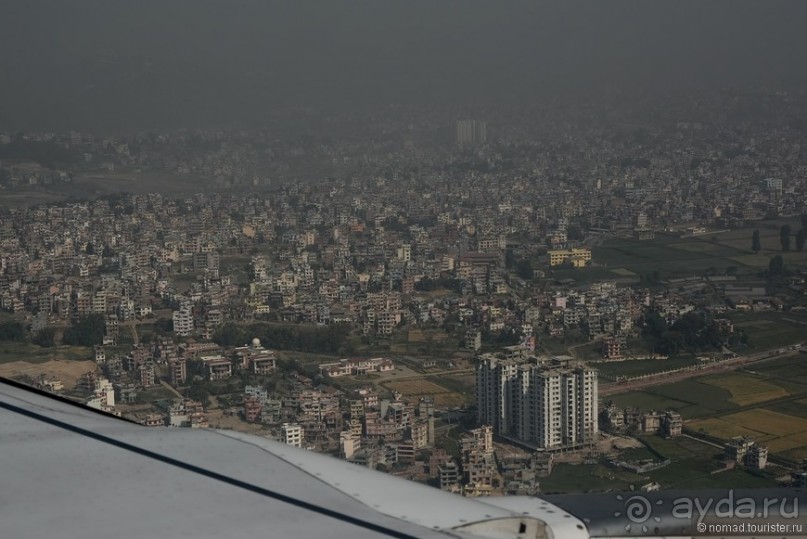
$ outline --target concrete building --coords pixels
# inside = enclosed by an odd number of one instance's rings
[[[550,266],[558,266],[568,261],[575,267],[584,267],[592,258],[590,249],[572,248],[574,249],[558,250],[552,250],[548,251]]]
[[[739,464],[744,462],[745,457],[749,450],[754,444],[754,442],[751,438],[739,436],[732,439],[724,445],[724,453],[726,460],[735,462]]]
[[[356,435],[350,431],[344,431],[340,433],[340,445],[342,458],[351,459],[357,451],[358,452],[361,448],[361,437]]]
[[[463,473],[464,471],[465,489],[466,495],[472,496],[490,494],[493,489],[499,487],[501,482],[497,467],[493,449],[493,429],[487,425],[472,430],[460,439]]]
[[[621,341],[613,336],[607,336],[602,341],[602,354],[605,359],[622,359],[621,348]]]
[[[205,366],[207,374],[209,380],[226,380],[232,376],[232,363],[230,360],[218,355],[214,356],[204,356],[200,358],[203,362]]]
[[[661,419],[662,415],[656,411],[650,411],[641,415],[640,426],[642,433],[654,434],[658,433],[661,426]]]
[[[173,329],[175,334],[179,336],[190,336],[194,328],[194,321],[192,311],[190,305],[185,304],[177,311],[173,311]]]
[[[204,428],[207,427],[207,420],[203,405],[199,402],[188,399],[177,399],[172,403],[168,413],[168,426],[179,427]]]
[[[661,425],[660,434],[666,438],[672,438],[680,436],[682,433],[683,422],[680,413],[668,409],[661,418]]]
[[[296,424],[285,423],[282,427],[283,437],[283,441],[288,445],[299,448],[302,447],[303,435],[303,430],[300,425]]]
[[[486,126],[486,122],[478,120],[457,120],[455,127],[455,141],[458,146],[466,146],[481,145],[485,144],[487,139]]]
[[[543,449],[559,449],[579,446],[595,442],[598,430],[598,396],[597,373],[592,369],[564,358],[552,358],[502,359],[489,355],[480,357],[477,367],[477,397],[478,423],[485,425],[491,425],[495,433]]]
[[[256,374],[263,375],[271,374],[276,369],[276,359],[273,351],[263,348],[258,338],[254,338],[250,346],[236,347],[235,352],[240,368],[247,369]]]
[[[320,364],[320,371],[321,373],[330,377],[336,377],[350,375],[360,375],[375,372],[385,372],[395,370],[394,362],[390,359],[378,358],[371,358],[369,359],[342,359],[334,363]]]
[[[768,457],[768,448],[757,444],[750,447],[745,456],[745,465],[749,468],[756,470],[761,470],[766,469]]]
[[[261,418],[262,405],[259,398],[249,395],[245,395],[243,399],[244,415],[245,422],[252,423],[259,422]]]
[[[471,328],[466,331],[465,340],[465,348],[472,351],[476,352],[480,350],[482,345],[482,335],[481,331],[477,328]]]
[[[452,460],[443,464],[438,467],[438,478],[440,489],[446,491],[459,492],[461,473],[459,467],[455,461]]]
[[[169,380],[174,387],[184,384],[187,378],[187,361],[184,359],[175,359],[168,362]]]
[[[625,412],[612,403],[607,403],[606,407],[599,412],[599,420],[601,430],[617,431],[622,429],[625,425]]]

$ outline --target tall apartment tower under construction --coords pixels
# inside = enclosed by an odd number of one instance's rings
[[[479,358],[476,370],[477,404],[478,423],[492,426],[496,435],[519,441],[537,448],[551,450],[583,446],[595,442],[598,429],[598,387],[596,370],[562,357],[545,358],[527,357],[503,359],[486,353]]]
[[[478,120],[457,120],[455,130],[455,141],[457,145],[461,147],[470,146],[484,145],[487,139],[486,134],[486,122]]]

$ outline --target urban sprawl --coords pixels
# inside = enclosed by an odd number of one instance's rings
[[[752,428],[735,430],[721,407],[712,416],[684,406],[700,403],[671,396],[657,404],[629,400],[647,388],[721,373],[750,380],[758,365],[807,362],[800,349],[807,336],[807,152],[806,95],[779,92],[676,99],[662,107],[647,101],[494,109],[452,115],[408,107],[321,119],[302,109],[278,118],[278,125],[306,125],[306,130],[185,130],[128,134],[0,132],[0,199],[11,202],[0,210],[0,373],[150,426],[230,428],[268,437],[468,495],[551,492],[557,466],[599,466],[603,480],[624,480],[648,490],[675,483],[660,472],[676,464],[670,439],[716,449],[723,457],[707,463],[704,474],[743,473],[766,480],[807,484],[795,442],[786,446]],[[757,404],[798,395],[797,387],[740,392],[738,383],[727,390],[738,413],[762,413]],[[763,315],[788,332],[766,342]]]

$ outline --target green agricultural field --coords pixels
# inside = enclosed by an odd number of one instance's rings
[[[700,239],[684,239],[676,238],[677,243],[655,240],[644,241],[620,239],[614,239],[607,241],[601,246],[594,248],[592,254],[593,262],[607,267],[614,266],[618,269],[626,269],[640,275],[646,275],[657,271],[661,277],[679,274],[686,275],[712,268],[737,267],[737,262],[730,257],[746,254],[736,249]]]
[[[790,399],[779,402],[768,404],[764,407],[769,410],[790,416],[792,416],[807,419],[807,399],[798,399],[794,400]]]
[[[700,378],[699,382],[711,385],[729,391],[731,395],[730,401],[740,406],[745,406],[784,397],[790,394],[786,389],[767,381],[763,380],[758,376],[746,373],[729,373]]]
[[[171,391],[164,387],[159,386],[143,391],[138,397],[139,402],[152,402],[160,400],[170,401],[178,397]]]
[[[774,436],[731,422],[725,419],[717,418],[708,418],[710,419],[694,420],[687,424],[688,428],[695,432],[702,432],[725,440],[738,436],[749,436],[756,441],[761,442],[774,438]]]
[[[728,253],[727,249],[713,242],[701,240],[692,240],[687,242],[671,244],[669,246],[670,248],[704,254],[713,255]],[[736,249],[732,249],[732,251],[736,251]]]
[[[732,469],[713,474],[706,473],[695,477],[686,478],[682,475],[682,480],[677,480],[669,485],[672,488],[701,489],[758,488],[762,488],[779,486],[775,479],[756,475],[742,469]],[[686,466],[682,466],[680,473],[687,473],[688,470]]]
[[[794,459],[800,459],[807,455],[807,418],[788,414],[764,408],[755,408],[717,418],[691,422],[686,426],[691,429],[724,439],[729,439],[736,436],[748,436],[768,447],[770,452]]]
[[[763,269],[768,267],[771,259],[767,256],[760,254],[746,254],[732,257],[730,259],[741,265],[753,268]]]
[[[721,452],[719,449],[709,446],[691,438],[683,437],[668,439],[656,436],[644,436],[642,439],[644,443],[663,456],[672,460],[677,461],[695,458],[711,457]]]
[[[723,420],[745,428],[771,435],[777,437],[784,437],[801,432],[807,432],[807,419],[792,416],[761,408],[743,411],[723,417]]]
[[[779,227],[787,221],[794,231],[800,228],[798,220],[787,220],[762,222],[752,227],[696,237],[677,237],[660,235],[652,240],[642,241],[631,239],[613,238],[592,249],[592,259],[594,264],[609,268],[618,275],[626,275],[625,270],[643,276],[657,272],[661,278],[679,275],[690,275],[710,269],[723,270],[734,267],[741,273],[754,274],[767,267],[770,257],[781,253],[779,242]],[[799,252],[792,251],[784,254],[785,263],[793,268],[807,266],[807,251]],[[750,250],[753,229],[759,229],[763,250],[757,255]]]
[[[775,254],[779,254],[781,250],[779,235],[780,227],[785,224],[789,224],[794,234],[801,227],[800,218],[792,218],[768,221],[761,221],[749,227],[718,233],[716,242],[723,246],[733,248],[747,253],[751,253],[751,243],[754,230],[760,230],[760,239],[762,250],[759,255],[766,259]],[[805,252],[798,255],[807,255],[807,252]],[[802,261],[807,261],[805,257]]]
[[[746,372],[750,372],[765,378],[774,380],[778,383],[782,382],[799,383],[803,384],[807,387],[807,354],[798,354],[792,356],[780,357],[746,369]]]
[[[734,324],[736,329],[741,330],[746,334],[750,351],[763,351],[807,341],[807,327],[796,322],[807,323],[807,318],[803,314],[784,312],[768,311],[764,312],[731,312],[726,315]]]
[[[702,383],[694,379],[690,379],[671,384],[654,387],[649,391],[660,396],[683,401],[696,405],[700,408],[717,412],[718,411],[730,410],[738,406],[731,402],[731,393],[726,390]],[[697,417],[685,408],[680,411],[684,417]]]
[[[694,432],[702,432],[724,440],[744,434],[767,446],[772,453],[796,460],[807,457],[807,356],[799,354],[766,361],[738,371],[716,374],[616,395],[610,398],[620,407],[635,406],[643,410],[672,408],[680,412],[685,420],[685,427]],[[673,441],[650,437],[646,440],[663,455],[674,458],[683,449],[679,446],[670,445]],[[718,488],[726,472],[720,472],[714,483],[699,477],[693,484],[700,488],[709,485]],[[760,485],[759,478],[753,476],[748,480],[750,485]],[[688,481],[675,486],[690,487]],[[702,449],[704,445],[690,439]]]
[[[646,483],[646,479],[642,476],[600,464],[581,464],[577,465],[565,464],[559,464],[553,470],[549,477],[541,479],[540,484],[541,492],[547,494],[553,493],[617,491],[628,490],[631,485],[640,485]]]
[[[690,379],[670,384],[656,386],[640,391],[634,391],[609,397],[617,406],[624,407],[630,406],[637,407],[643,410],[660,410],[673,409],[679,412],[684,419],[691,419],[707,417],[722,412],[731,410],[738,407],[735,403],[731,402],[731,393],[726,390]]]
[[[660,454],[672,461],[669,466],[648,473],[650,480],[659,482],[664,488],[725,488],[733,485],[754,486],[773,486],[773,482],[768,479],[758,477],[741,470],[734,470],[716,473],[711,473],[721,467],[722,453],[720,449],[687,437],[681,437],[673,439],[664,439],[657,436],[646,436],[642,440]]]
[[[779,453],[780,456],[785,458],[790,459],[795,462],[800,462],[807,459],[807,445],[800,447],[789,450],[784,450]]]
[[[671,460],[670,465],[650,472],[645,475],[638,475],[602,464],[583,464],[579,465],[561,464],[555,467],[551,475],[541,480],[541,492],[546,493],[575,492],[593,492],[625,490],[655,481],[659,482],[663,488],[718,488],[741,487],[768,487],[776,485],[773,479],[757,476],[742,470],[731,470],[713,473],[722,466],[722,450],[687,437],[668,440],[655,436],[643,437],[644,442],[666,458]],[[636,460],[656,457],[647,448],[634,448],[622,451],[618,457],[622,460]]]
[[[428,377],[433,381],[442,386],[452,391],[459,393],[464,393],[473,396],[476,386],[475,375],[471,374],[451,375],[453,374],[446,374],[442,375]]]
[[[602,344],[598,341],[596,341],[572,347],[568,351],[577,358],[582,360],[593,361],[602,360]],[[598,365],[592,364],[594,368]]]
[[[620,278],[629,278],[617,274],[610,269],[597,266],[574,269],[552,269],[552,277],[557,280],[568,279],[572,279],[579,282],[587,282],[609,280],[614,280]]]
[[[791,454],[799,450],[803,452],[807,451],[807,432],[798,432],[787,436],[783,436],[770,441],[765,442],[771,452],[776,453],[791,452]]]
[[[797,326],[782,322],[768,327],[754,328],[745,332],[748,336],[749,346],[752,351],[759,351],[772,349],[780,346],[785,347],[792,344],[799,343],[805,340],[805,335],[807,328]]]
[[[629,448],[619,452],[619,459],[625,461],[657,460],[657,456],[646,447],[641,447]]]
[[[606,399],[613,401],[615,405],[621,408],[633,407],[637,407],[642,410],[661,410],[672,409],[679,410],[691,404],[687,402],[663,397],[644,391],[635,391],[614,395]]]

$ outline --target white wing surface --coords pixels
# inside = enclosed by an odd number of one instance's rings
[[[523,499],[517,510],[464,498],[364,468],[328,456],[312,453],[260,438],[227,431],[141,427],[7,382],[0,383],[0,537],[20,539],[64,538],[236,538],[240,537],[337,538],[394,537],[402,538],[495,537],[586,539],[588,534],[582,522],[556,507],[536,499]]]

